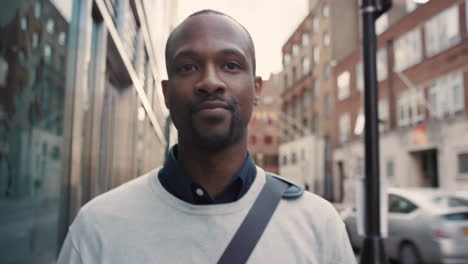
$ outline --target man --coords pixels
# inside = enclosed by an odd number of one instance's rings
[[[215,11],[205,10],[191,15],[171,33],[166,46],[166,61],[168,80],[162,82],[165,101],[178,132],[178,144],[173,147],[163,168],[149,173],[98,197],[83,207],[70,229],[59,258],[60,263],[217,263],[232,238],[266,182],[265,172],[255,165],[247,149],[247,125],[262,88],[262,79],[255,76],[255,54],[252,40],[246,29],[229,16]],[[315,263],[319,264],[356,263],[344,226],[335,210],[328,202],[310,193],[306,193],[295,199],[282,199],[248,260],[248,263]]]

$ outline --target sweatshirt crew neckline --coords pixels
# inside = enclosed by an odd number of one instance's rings
[[[265,182],[265,173],[263,169],[257,166],[257,174],[254,181],[247,192],[238,200],[233,202],[220,204],[199,205],[186,202],[174,196],[163,187],[158,177],[159,169],[149,175],[148,179],[152,192],[158,197],[161,202],[166,204],[173,208],[188,214],[197,215],[220,215],[231,214],[250,207],[258,196]]]

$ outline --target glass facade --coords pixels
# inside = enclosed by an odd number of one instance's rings
[[[142,16],[145,10],[151,10],[156,18],[168,13],[171,18],[176,11],[169,1],[162,8],[156,8],[156,2],[143,0],[96,1],[90,0],[3,0],[0,15],[0,263],[55,263],[68,228],[81,206],[96,196],[153,169],[162,165],[169,135],[164,134],[167,114],[158,84],[163,78],[161,68],[155,62],[163,59],[155,51],[165,47],[153,45],[149,40],[154,32],[167,32],[158,36],[166,40],[170,23],[169,19],[149,28]]]
[[[67,178],[63,168],[64,123],[65,101],[68,62],[67,49],[69,31],[73,4],[73,0],[59,1],[25,1],[7,0],[2,2],[2,8],[0,13],[0,174],[0,258],[2,263],[54,263],[64,235],[66,220]]]

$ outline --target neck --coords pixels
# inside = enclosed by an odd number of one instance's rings
[[[215,152],[205,150],[188,142],[185,142],[179,138],[178,149],[178,162],[188,175],[196,182],[202,185],[210,195],[211,197],[215,197],[221,193],[238,170],[242,167],[247,155],[246,139],[243,137],[237,142],[221,150]]]

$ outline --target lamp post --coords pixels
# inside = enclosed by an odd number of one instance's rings
[[[364,94],[365,124],[365,180],[364,191],[365,189],[364,210],[365,236],[360,262],[362,264],[380,264],[387,263],[384,250],[383,239],[381,235],[380,216],[380,188],[379,165],[379,141],[378,118],[378,89],[376,65],[376,43],[375,22],[377,18],[391,7],[391,0],[362,0],[361,10],[362,14],[363,36],[363,50],[364,72],[365,90]]]

